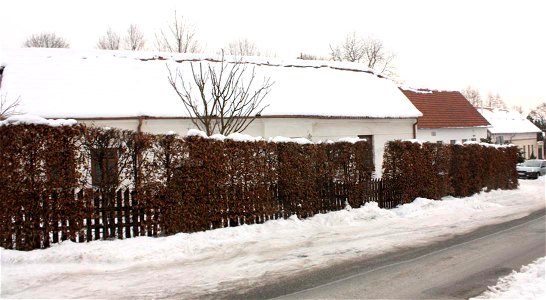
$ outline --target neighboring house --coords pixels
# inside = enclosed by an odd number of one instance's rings
[[[453,144],[458,142],[477,141],[487,138],[487,128],[489,124],[485,118],[474,108],[460,92],[454,91],[417,90],[406,88],[401,88],[402,91],[418,110],[422,112],[423,116],[419,118],[418,117],[416,139],[432,142],[445,143],[449,143]]]
[[[194,82],[190,66],[217,64],[220,57],[191,54],[184,54],[97,50],[84,52],[70,49],[42,49],[4,50],[5,66],[1,91],[14,96],[21,96],[21,111],[49,118],[73,118],[83,123],[101,126],[107,126],[159,134],[174,131],[183,135],[193,126],[185,108],[168,81],[169,71],[180,71],[188,83]],[[343,137],[360,137],[370,139],[374,146],[374,163],[381,167],[385,143],[389,140],[414,138],[414,125],[421,114],[392,81],[382,78],[361,64],[323,61],[283,60],[251,57],[244,59],[248,72],[255,71],[255,83],[261,83],[264,77],[269,77],[274,83],[264,103],[269,105],[244,133],[265,138],[279,136],[308,138],[313,141],[326,140],[336,140]]]
[[[510,143],[519,147],[523,152],[525,159],[529,159],[533,155],[537,158],[540,149],[537,140],[537,134],[542,131],[517,111],[502,109],[480,108],[478,110],[488,121],[492,126],[488,129],[490,137],[493,143],[500,144]]]

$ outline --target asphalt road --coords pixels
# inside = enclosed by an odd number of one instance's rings
[[[283,299],[458,299],[466,299],[481,294],[490,285],[494,285],[500,276],[504,276],[539,257],[546,256],[546,231],[545,210],[540,210],[526,217],[505,223],[483,227],[473,232],[425,247],[401,250],[394,253],[390,253],[371,259],[350,262],[291,278],[287,278],[282,281],[233,294],[220,296],[223,298],[264,299],[274,298]]]

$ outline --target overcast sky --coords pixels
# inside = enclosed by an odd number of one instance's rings
[[[122,33],[132,23],[138,24],[145,33],[149,48],[153,51],[153,36],[173,15],[175,9],[194,25],[206,52],[214,53],[233,39],[247,38],[255,43],[262,52],[274,53],[279,57],[295,58],[302,52],[328,57],[329,45],[342,40],[346,34],[352,32],[381,39],[387,47],[397,54],[396,63],[399,79],[411,86],[458,90],[470,85],[480,89],[484,99],[489,92],[499,93],[508,105],[520,105],[529,110],[546,100],[546,1],[488,1],[484,0],[432,1],[345,1],[341,0],[329,1],[242,1],[205,1],[201,0],[183,1],[104,1],[0,0],[0,48],[18,48],[30,34],[45,31],[52,31],[68,40],[72,48],[93,49],[98,39],[110,27]]]

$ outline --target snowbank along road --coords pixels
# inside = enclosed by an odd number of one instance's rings
[[[544,176],[536,180],[521,180],[519,189],[510,191],[494,191],[459,199],[449,197],[436,201],[421,198],[392,210],[381,209],[373,202],[362,207],[320,215],[304,220],[293,217],[286,220],[269,221],[264,224],[230,228],[158,238],[144,237],[112,241],[98,241],[82,244],[64,242],[48,249],[25,252],[1,249],[1,297],[17,298],[180,298],[213,297],[248,292],[255,288],[265,287],[289,276],[297,277],[344,263],[367,260],[404,249],[426,247],[475,230],[486,225],[503,223],[524,217],[545,207]]]

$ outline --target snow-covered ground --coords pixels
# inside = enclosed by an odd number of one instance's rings
[[[491,287],[481,295],[472,299],[546,299],[545,276],[545,257],[541,257],[530,264],[522,267],[519,272],[513,271],[510,275],[500,278],[495,286]]]
[[[374,203],[368,203],[364,207],[315,216],[306,220],[291,219],[270,221],[261,225],[244,226],[159,238],[140,237],[132,239],[111,241],[97,241],[84,244],[65,242],[48,249],[23,252],[1,249],[1,296],[16,298],[157,298],[161,297],[192,298],[224,290],[242,289],[292,274],[357,258],[365,258],[406,247],[420,246],[473,230],[483,225],[503,222],[522,217],[545,206],[545,181],[542,177],[537,180],[521,180],[519,189],[511,191],[494,191],[459,199],[447,197],[440,201],[420,199],[392,210],[381,209]]]

